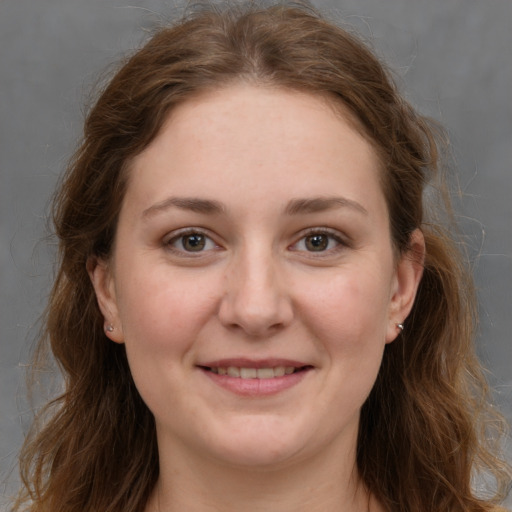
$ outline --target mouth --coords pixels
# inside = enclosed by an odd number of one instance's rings
[[[218,375],[244,379],[262,379],[262,380],[278,378],[297,373],[306,371],[312,368],[310,365],[300,366],[286,366],[282,365],[278,366],[259,367],[257,368],[253,367],[235,366],[231,365],[229,366],[200,366],[204,370]]]
[[[298,385],[302,382],[314,367],[301,362],[277,358],[257,360],[242,358],[232,358],[201,363],[197,366],[211,382],[230,392],[243,397],[258,398],[264,398],[279,394]]]

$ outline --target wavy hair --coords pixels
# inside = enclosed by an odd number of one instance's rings
[[[172,108],[196,94],[240,81],[329,96],[333,104],[346,108],[358,119],[361,130],[377,151],[382,162],[382,185],[390,214],[391,234],[397,255],[407,250],[411,231],[421,228],[427,245],[423,278],[405,332],[386,348],[377,381],[361,412],[357,454],[358,470],[367,488],[391,512],[485,512],[504,495],[511,470],[497,455],[499,446],[489,444],[501,431],[497,420],[490,421],[486,383],[473,349],[476,311],[472,280],[451,225],[452,215],[439,155],[444,143],[442,131],[418,113],[403,99],[389,73],[369,49],[352,34],[326,20],[310,6],[293,3],[258,7],[254,1],[246,4],[202,7],[173,25],[162,28],[141,49],[126,60],[96,100],[86,118],[83,139],[60,184],[53,205],[53,219],[59,243],[59,258],[55,282],[46,312],[44,328],[35,357],[34,370],[41,366],[49,347],[63,375],[65,390],[40,413],[21,453],[21,473],[24,485],[14,510],[37,512],[142,512],[159,474],[154,418],[135,389],[123,346],[110,342],[103,332],[103,321],[86,268],[88,257],[109,257],[126,186],[128,163],[154,139]],[[470,486],[476,471],[495,477],[494,498],[477,496]]]

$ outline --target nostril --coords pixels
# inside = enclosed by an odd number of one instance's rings
[[[271,336],[285,328],[285,324],[281,323],[255,325],[255,322],[249,323],[238,323],[233,322],[224,326],[229,330],[242,333],[246,336],[251,338],[266,337]]]

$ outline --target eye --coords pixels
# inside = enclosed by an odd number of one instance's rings
[[[310,231],[310,232],[298,240],[290,249],[297,251],[318,252],[320,253],[335,250],[344,244],[340,236],[329,231],[323,230]]]
[[[185,231],[187,232],[182,232],[172,237],[166,241],[166,246],[167,246],[176,252],[197,253],[212,250],[218,248],[218,245],[207,235],[199,231]]]

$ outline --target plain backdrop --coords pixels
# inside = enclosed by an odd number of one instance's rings
[[[53,268],[54,246],[48,235],[46,218],[50,195],[79,137],[84,109],[94,83],[109,70],[109,65],[139,46],[155,26],[171,16],[176,2],[149,0],[0,0],[0,439],[0,495],[10,493],[16,485],[15,458],[30,420],[30,411],[25,398],[24,371],[37,330],[37,320],[45,304]],[[450,134],[463,199],[456,204],[474,268],[480,300],[481,320],[477,351],[490,371],[489,378],[496,391],[496,399],[509,419],[512,415],[512,220],[512,57],[512,0],[332,0],[315,3],[357,30],[391,66],[408,99],[424,113],[441,121]]]

